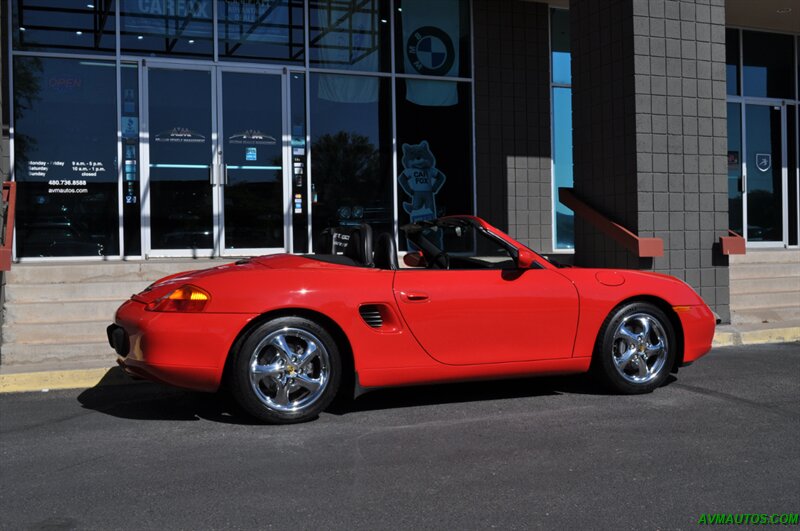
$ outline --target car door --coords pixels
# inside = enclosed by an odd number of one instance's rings
[[[528,269],[484,269],[468,270],[402,269],[397,271],[393,287],[398,306],[410,330],[428,354],[441,363],[459,365],[516,362],[565,358],[571,357],[578,320],[578,294],[572,283],[554,269],[538,268]]]

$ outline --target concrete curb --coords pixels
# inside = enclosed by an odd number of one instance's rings
[[[91,388],[100,385],[123,385],[136,382],[122,372],[119,368],[113,367],[76,370],[48,371],[6,374],[0,374],[0,393],[28,392],[67,389]]]
[[[140,382],[130,378],[118,367],[108,367],[77,370],[26,372],[7,374],[0,374],[0,393],[31,392],[64,389],[74,389],[89,388],[97,386],[134,384]],[[800,341],[800,327],[790,327],[769,329],[739,330],[732,327],[719,327],[715,335],[712,346],[716,348],[734,346]]]
[[[719,347],[749,345],[800,341],[800,327],[792,327],[765,329],[741,330],[720,328],[716,333],[711,347]]]

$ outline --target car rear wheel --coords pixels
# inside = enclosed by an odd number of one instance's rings
[[[595,350],[595,363],[597,371],[611,389],[626,394],[637,394],[650,392],[664,383],[674,362],[677,344],[673,327],[670,320],[661,309],[649,303],[636,302],[620,306],[611,313],[603,325]]]
[[[248,335],[235,354],[231,382],[231,392],[236,401],[250,414],[262,421],[275,424],[286,424],[306,421],[315,418],[333,399],[339,387],[341,368],[339,351],[334,340],[326,330],[313,321],[298,317],[286,317],[272,320],[257,327]]]

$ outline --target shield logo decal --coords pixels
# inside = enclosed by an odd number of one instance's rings
[[[763,172],[767,172],[771,167],[771,154],[767,153],[756,153],[756,166],[759,171]]]

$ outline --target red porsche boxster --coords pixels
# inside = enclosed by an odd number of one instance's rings
[[[691,287],[676,278],[648,272],[559,267],[477,217],[453,216],[402,227],[409,249],[400,266],[394,237],[386,232],[373,239],[368,224],[349,230],[342,254],[274,255],[252,258],[204,270],[182,273],[161,279],[123,303],[107,333],[118,356],[118,363],[130,374],[181,387],[212,392],[225,384],[245,411],[268,423],[292,423],[315,418],[338,393],[360,393],[369,388],[544,374],[582,373],[591,369],[615,391],[628,394],[650,392],[662,384],[670,373],[710,351],[716,316]]]

